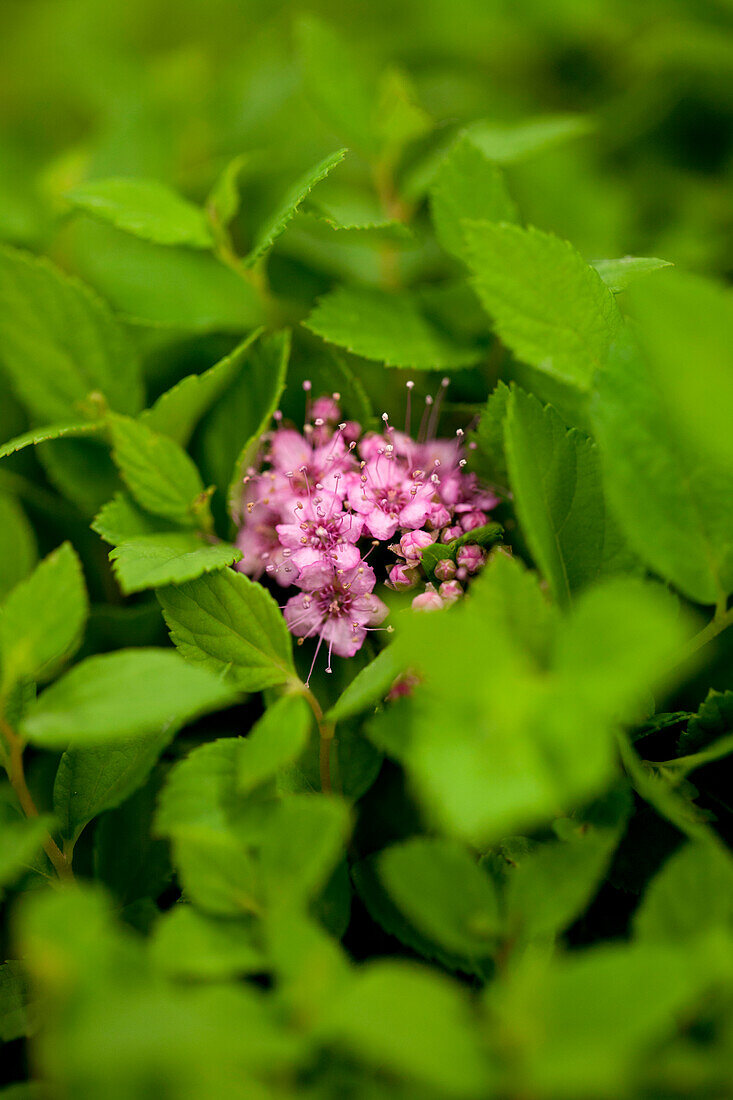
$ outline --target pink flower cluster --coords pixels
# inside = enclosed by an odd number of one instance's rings
[[[349,658],[361,648],[368,631],[377,628],[389,611],[374,591],[377,577],[367,558],[381,543],[394,555],[385,583],[394,589],[411,589],[421,579],[421,553],[435,542],[448,543],[486,524],[498,498],[478,485],[475,475],[464,470],[463,431],[453,439],[434,439],[441,401],[428,399],[417,441],[409,435],[409,382],[407,430],[398,433],[383,414],[383,431],[363,433],[359,424],[341,420],[340,395],[323,396],[310,403],[310,383],[304,383],[308,399],[303,433],[284,425],[281,413],[275,414],[276,428],[265,436],[260,469],[250,469],[244,481],[243,520],[236,542],[244,555],[236,568],[256,579],[265,574],[283,587],[294,586],[299,590],[283,607],[289,630],[300,639],[318,637],[314,663],[322,643],[328,644],[328,672],[332,653]],[[440,588],[430,584],[412,602],[415,609],[434,609],[454,601],[463,592],[462,581],[482,566],[485,554],[478,544],[461,545],[454,560],[440,560],[434,572]],[[367,540],[371,545],[365,554],[361,547]]]

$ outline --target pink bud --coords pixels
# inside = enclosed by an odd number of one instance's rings
[[[443,599],[445,603],[451,604],[463,595],[463,589],[460,583],[456,580],[450,580],[441,584],[439,590],[439,596]]]
[[[441,534],[440,541],[443,543],[448,543],[459,537],[464,533],[462,528],[458,525],[455,525],[444,528]]]
[[[446,582],[452,580],[456,574],[456,564],[449,558],[439,560],[435,567],[434,572],[438,580]]]
[[[459,547],[456,560],[459,566],[463,567],[471,574],[476,572],[484,565],[486,558],[485,552],[482,548],[475,544],[470,544]]]
[[[420,678],[414,673],[407,671],[399,677],[395,681],[386,697],[387,701],[393,701],[401,697],[410,696],[413,692],[414,688],[420,684]]]
[[[400,548],[403,555],[408,559],[419,559],[422,551],[436,540],[436,534],[428,532],[424,530],[415,530],[406,532],[400,539]]]
[[[411,607],[415,610],[429,611],[438,610],[443,607],[443,601],[442,599],[432,584],[427,584],[424,592],[413,598]]]
[[[389,572],[389,580],[391,585],[396,589],[407,590],[415,585],[417,578],[416,570],[408,568],[405,564],[399,563],[391,568]]]
[[[465,514],[461,517],[461,524],[464,533],[473,530],[486,524],[488,518],[484,512],[476,510]]]

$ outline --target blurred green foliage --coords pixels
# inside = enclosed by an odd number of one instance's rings
[[[733,763],[733,610],[732,350],[733,14],[729,0],[355,0],[3,0],[0,81],[0,753],[9,779],[0,783],[1,1100],[343,1100],[682,1100],[733,1096]],[[316,392],[339,389],[347,415],[373,427],[382,408],[401,418],[408,367],[419,399],[434,390],[433,370],[454,372],[445,414],[452,427],[473,425],[474,467],[501,491],[504,540],[460,607],[431,616],[394,613],[395,642],[314,674],[311,696],[300,679],[304,663],[267,588],[232,571],[241,479],[276,408],[302,419],[304,377]],[[339,796],[321,794],[325,745]],[[405,669],[409,691],[382,702]]]

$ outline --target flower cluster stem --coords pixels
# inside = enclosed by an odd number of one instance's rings
[[[332,793],[333,789],[331,775],[331,750],[335,734],[335,723],[326,719],[319,701],[307,685],[303,684],[301,690],[314,715],[318,729],[320,742],[319,753],[319,767],[322,793]]]
[[[24,745],[22,739],[4,717],[0,714],[0,731],[7,746],[5,766],[9,781],[27,818],[32,819],[40,816],[26,781],[23,760],[23,751]],[[63,880],[74,880],[70,861],[58,846],[49,833],[46,835],[42,845],[59,878]]]

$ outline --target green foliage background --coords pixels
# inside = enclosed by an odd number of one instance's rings
[[[0,1098],[273,1098],[576,1100],[733,1096],[732,630],[733,550],[733,307],[729,287],[733,217],[733,14],[728,0],[518,0],[373,0],[351,3],[206,0],[4,0],[0,67],[0,748],[7,775],[0,791]],[[373,427],[384,408],[400,423],[407,377],[422,398],[451,375],[444,430],[474,423],[472,463],[502,491],[503,543],[461,607],[418,617],[394,600],[395,640],[302,683],[306,668],[267,589],[233,572],[239,483],[275,408],[302,420],[302,381],[341,392],[347,415]],[[420,681],[409,696],[383,701],[405,669]],[[326,750],[337,794],[320,792]]]

